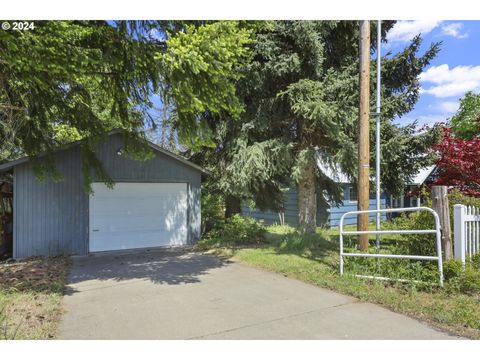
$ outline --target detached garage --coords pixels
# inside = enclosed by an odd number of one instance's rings
[[[83,254],[104,251],[194,244],[200,237],[200,212],[201,178],[205,171],[200,167],[179,156],[150,143],[156,156],[146,161],[135,161],[122,154],[124,144],[122,131],[118,130],[110,133],[106,142],[98,145],[97,154],[106,171],[115,182],[113,190],[94,177],[93,194],[85,193],[79,143],[74,143],[64,150],[57,151],[54,156],[56,167],[64,177],[62,181],[47,179],[42,182],[37,180],[28,157],[0,165],[0,172],[12,171],[13,175],[13,258],[21,258],[38,255]]]

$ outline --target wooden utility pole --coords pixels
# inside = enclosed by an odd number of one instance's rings
[[[432,186],[431,192],[432,200],[432,208],[436,211],[439,216],[440,223],[441,229],[442,249],[444,254],[444,259],[447,260],[453,257],[452,245],[452,241],[450,221],[449,205],[448,198],[448,191],[447,186]]]
[[[369,144],[369,125],[370,103],[370,22],[367,20],[361,20],[360,25],[359,60],[359,79],[360,89],[359,112],[358,147],[358,210],[369,210],[369,161],[370,157]],[[368,214],[359,214],[357,221],[357,230],[362,231],[368,230],[368,222],[369,218]],[[368,234],[363,234],[359,236],[359,247],[361,251],[368,251]]]

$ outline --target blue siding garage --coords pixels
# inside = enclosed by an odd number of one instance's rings
[[[91,196],[84,191],[83,174],[78,143],[71,146],[54,154],[56,166],[63,176],[63,181],[55,181],[49,178],[44,181],[38,181],[28,159],[23,159],[0,165],[0,172],[13,171],[14,182],[13,187],[14,214],[13,243],[13,258],[22,258],[37,255],[86,254],[89,250],[89,200]],[[186,183],[186,243],[190,244],[196,242],[200,236],[200,212],[201,178],[205,172],[198,166],[177,155],[151,144],[155,156],[147,161],[135,161],[121,154],[124,143],[122,131],[114,131],[108,137],[107,141],[98,146],[97,155],[102,162],[106,171],[116,183]],[[94,177],[94,181],[100,180]]]

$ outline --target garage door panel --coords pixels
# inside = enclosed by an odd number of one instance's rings
[[[156,195],[152,194],[151,196],[143,196],[139,197],[129,196],[97,196],[97,199],[103,199],[103,201],[114,203],[121,201],[127,201],[133,199],[135,199],[135,201],[148,201],[155,198],[156,199],[160,201],[165,200],[171,200],[179,197],[183,194],[170,194]],[[170,190],[171,189],[165,189],[165,191],[178,191],[178,189],[174,189]],[[111,190],[115,192],[115,189]]]
[[[90,198],[90,252],[100,251],[186,244],[187,240],[187,185],[183,183],[117,183],[113,189],[109,189],[103,184],[94,182],[93,187],[94,193]]]
[[[132,182],[124,183],[117,182],[114,187],[113,191],[108,192],[102,190],[112,190],[107,188],[103,183],[93,183],[94,189],[98,189],[102,191],[96,194],[97,197],[108,198],[148,198],[156,196],[162,196],[174,194],[179,190],[179,187],[184,187],[186,191],[186,183],[136,183]],[[127,189],[134,189],[134,191],[130,193]],[[118,192],[119,189],[123,189],[127,191]]]
[[[107,223],[107,221],[95,223],[95,221],[92,225],[92,232],[106,234],[110,232],[121,231],[145,231],[149,230],[168,231],[173,231],[177,228],[178,224],[173,221],[168,223],[167,221],[155,224],[151,223],[157,219],[149,221],[144,220],[140,222],[140,221],[133,224],[126,223],[122,224],[115,224],[116,219],[113,219],[111,223]],[[97,234],[98,237],[101,234]]]
[[[96,216],[114,216],[123,214],[132,215],[144,216],[148,216],[154,212],[166,216],[176,216],[180,212],[184,210],[183,208],[169,208],[166,204],[159,203],[157,208],[147,208],[145,203],[139,202],[135,202],[129,207],[125,207],[125,205],[121,203],[109,204],[103,204],[101,208],[96,210]],[[168,202],[179,201],[185,201],[181,199],[168,200]],[[150,202],[159,201],[151,198]]]
[[[146,230],[141,232],[135,231],[124,231],[113,233],[108,236],[100,236],[96,237],[94,247],[91,251],[93,252],[98,251],[119,250],[128,249],[147,248],[161,246],[184,245],[184,239],[182,235],[177,232],[156,230]],[[164,242],[158,242],[159,238],[167,238],[169,239],[168,243]],[[134,241],[134,245],[132,245],[132,241]],[[114,248],[111,244],[115,244]]]
[[[102,207],[101,209],[95,209],[95,215],[94,222],[97,220],[103,221],[103,218],[111,218],[113,219],[119,216],[133,216],[140,217],[144,219],[149,219],[153,220],[161,217],[166,219],[167,218],[181,216],[183,212],[183,209],[176,209],[174,210],[166,208],[150,209],[145,209],[144,204],[135,203],[130,207],[126,208],[121,204],[117,204],[113,206]],[[158,206],[162,206],[161,204]]]

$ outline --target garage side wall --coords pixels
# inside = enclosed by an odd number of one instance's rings
[[[137,161],[129,158],[125,155],[117,155],[123,148],[123,137],[120,133],[110,136],[108,142],[99,145],[97,153],[99,158],[102,162],[106,171],[112,178],[115,182],[178,182],[187,183],[188,193],[188,241],[191,244],[196,242],[200,238],[201,224],[200,208],[201,184],[201,172],[167,155],[155,151],[155,157],[146,161]]]
[[[29,161],[14,167],[14,230],[13,253],[14,258],[22,258],[39,255],[83,254],[87,252],[88,221],[88,197],[84,191],[79,147],[56,153],[55,157],[57,169],[63,174],[64,180],[56,182],[48,178],[41,182],[36,179],[34,172]]]

